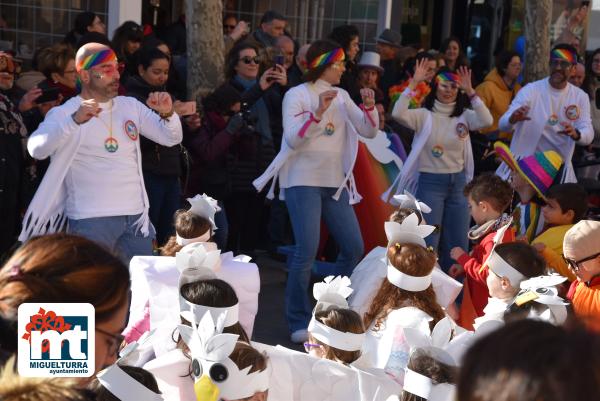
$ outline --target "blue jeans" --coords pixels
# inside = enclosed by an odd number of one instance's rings
[[[448,174],[420,173],[418,181],[417,198],[431,207],[431,213],[423,215],[428,224],[440,227],[441,233],[436,232],[426,238],[426,244],[437,249],[440,267],[446,272],[454,262],[450,257],[450,250],[454,247],[460,247],[466,251],[468,250],[468,241],[467,234],[469,229],[470,215],[467,200],[463,193],[466,182],[466,176],[464,172]]]
[[[145,238],[141,232],[135,228],[133,224],[141,215],[131,215],[129,216],[116,216],[80,219],[69,219],[68,226],[68,233],[82,236],[98,243],[104,246],[109,250],[118,256],[128,265],[130,260],[134,256],[139,255],[152,256],[152,241],[155,236],[155,230],[151,223],[149,226],[150,234]]]
[[[144,181],[149,201],[149,214],[151,222],[155,226],[157,243],[161,246],[174,234],[174,214],[181,206],[181,190],[179,178],[175,176],[162,176],[147,172],[144,172]]]
[[[344,191],[337,202],[331,197],[336,193],[336,188],[299,186],[285,189],[286,204],[288,209],[294,234],[296,249],[291,261],[286,288],[286,315],[291,332],[307,328],[312,312],[308,292],[312,266],[319,247],[321,216],[340,249],[336,263],[338,267],[345,270],[345,274],[350,276],[354,268],[358,263],[364,252],[364,247],[359,225],[353,208],[349,203],[348,193]]]

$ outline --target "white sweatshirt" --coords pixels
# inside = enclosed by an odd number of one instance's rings
[[[156,113],[135,99],[121,96],[115,97],[112,112],[112,137],[118,141],[118,150],[113,153],[106,151],[104,143],[109,136],[110,126],[110,103],[101,104],[102,110],[99,116],[77,126],[71,116],[79,107],[83,99],[77,95],[63,105],[52,109],[28,141],[28,151],[36,160],[51,156],[51,163],[44,181],[48,180],[48,184],[40,186],[35,198],[44,198],[32,203],[28,212],[41,218],[51,218],[46,211],[40,212],[35,209],[43,209],[42,202],[53,202],[64,197],[60,204],[55,205],[58,213],[62,208],[68,217],[74,219],[138,214],[147,212],[147,202],[141,170],[141,157],[139,149],[139,138],[140,134],[162,145],[172,146],[182,142],[181,122],[176,114],[166,120],[161,119]],[[65,195],[58,196],[53,187],[64,186]],[[127,127],[131,136],[127,135]]]
[[[529,156],[538,151],[554,150],[561,155],[566,167],[561,182],[575,182],[576,180],[571,162],[575,144],[582,145],[590,144],[594,137],[594,133],[590,115],[590,101],[586,93],[569,83],[563,90],[554,89],[549,83],[548,78],[544,78],[527,85],[520,90],[507,111],[499,120],[499,129],[503,131],[514,131],[510,149],[516,157]],[[520,107],[526,105],[530,107],[528,114],[529,120],[518,122],[514,125],[509,122],[510,116]],[[576,142],[571,137],[557,133],[565,128],[560,123],[569,123],[580,132],[581,138]],[[510,170],[503,164],[498,170],[498,174],[504,178],[508,176]],[[553,113],[557,116],[559,122],[555,125],[548,124],[548,120]]]
[[[296,151],[282,168],[279,174],[280,185],[283,189],[295,186],[308,186],[337,188],[342,184],[344,177],[343,156],[347,137],[345,115],[349,118],[359,135],[369,138],[376,137],[378,128],[378,112],[374,109],[368,112],[373,122],[369,121],[364,111],[357,107],[345,90],[335,87],[323,80],[319,80],[314,83],[306,83],[310,98],[306,99],[303,95],[307,92],[294,87],[287,92],[283,102],[283,116],[284,138],[288,146]],[[332,89],[338,92],[337,96],[323,115],[320,122],[312,121],[301,137],[300,133],[318,107],[320,93]],[[325,128],[330,122],[335,128],[332,135],[325,134]],[[345,106],[345,113],[338,109]]]
[[[403,94],[396,103],[391,115],[403,125],[414,130],[416,133],[420,132],[428,114],[432,116],[432,125],[431,132],[418,159],[419,166],[418,171],[432,173],[454,173],[462,171],[465,167],[464,153],[464,146],[470,146],[467,140],[469,130],[476,130],[488,127],[493,124],[493,117],[485,105],[477,96],[472,99],[472,109],[465,109],[461,117],[450,117],[456,103],[444,104],[436,100],[432,111],[425,108],[409,109],[409,97]],[[432,151],[435,146],[440,146],[443,151],[440,157],[434,157]],[[465,122],[460,122],[463,117]]]

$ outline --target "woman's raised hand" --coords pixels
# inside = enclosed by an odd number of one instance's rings
[[[472,86],[471,75],[471,71],[467,66],[462,66],[458,68],[457,73],[459,76],[459,85],[460,89],[464,91],[468,96],[472,96],[475,92]]]
[[[425,81],[426,79],[428,67],[427,66],[429,59],[423,58],[416,61],[414,73],[410,83],[411,89],[413,89],[421,82]]]

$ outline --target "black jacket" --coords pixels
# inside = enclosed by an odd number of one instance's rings
[[[167,147],[156,143],[144,137],[142,132],[140,141],[142,157],[142,171],[162,176],[180,177],[181,173],[181,145],[176,145],[171,147]],[[164,91],[164,88],[151,86],[137,75],[129,78],[126,85],[126,95],[133,97],[145,104],[148,97],[149,93],[157,91]]]

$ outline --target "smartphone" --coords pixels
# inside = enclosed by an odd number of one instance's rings
[[[179,116],[187,116],[196,113],[196,102],[194,101],[190,101],[188,102],[183,102],[179,103],[175,110]]]
[[[59,88],[51,87],[47,88],[43,88],[42,90],[42,94],[34,101],[38,104],[58,100],[60,93],[60,92]]]
[[[284,64],[284,56],[282,55],[276,55],[273,60],[274,62],[274,64],[283,66]]]

